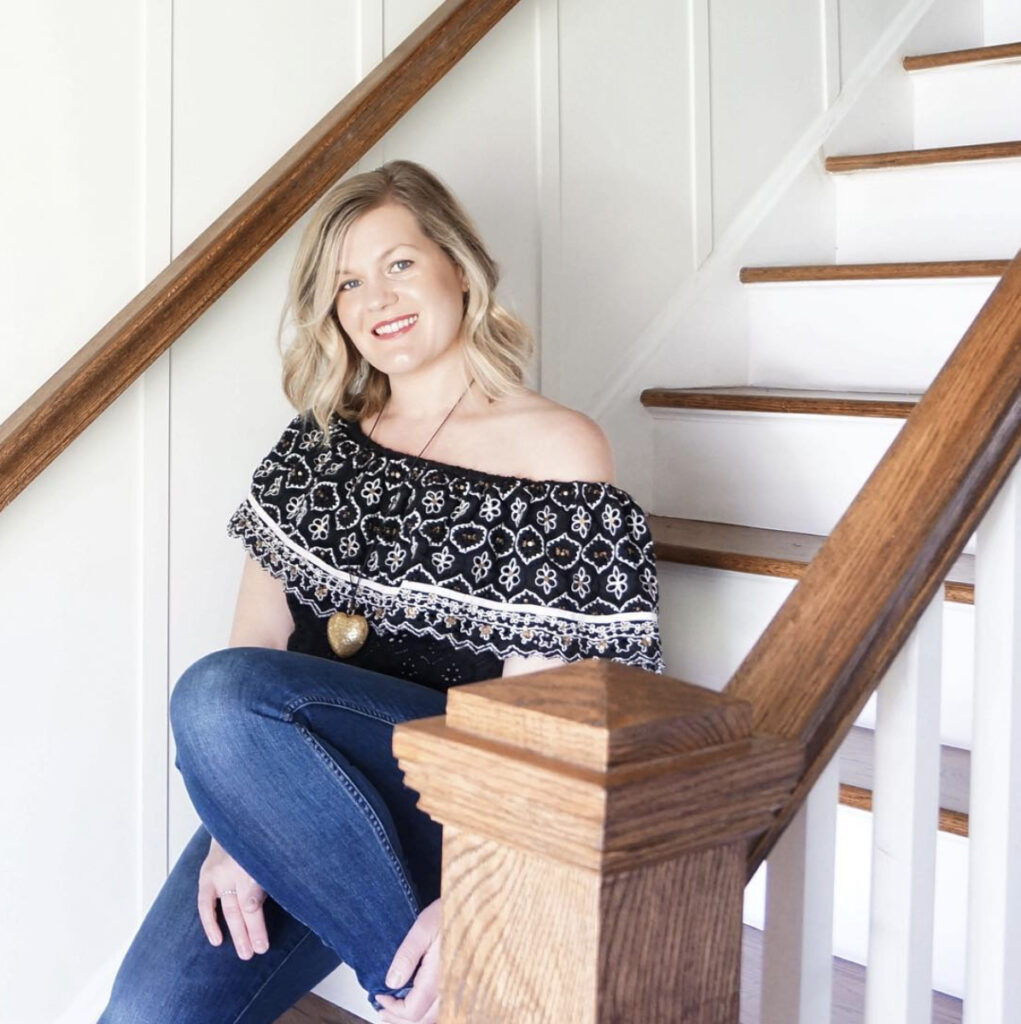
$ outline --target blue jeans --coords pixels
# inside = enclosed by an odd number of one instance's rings
[[[201,658],[182,675],[171,695],[170,717],[177,748],[176,765],[202,822],[164,883],[121,964],[101,1024],[269,1024],[343,962],[352,966],[373,1007],[381,1010],[376,994],[407,995],[415,979],[395,990],[383,982],[389,965],[420,911],[440,896],[441,826],[416,807],[418,793],[406,787],[391,748],[394,723],[445,713],[446,693],[359,667],[301,653],[242,646],[218,651]],[[214,947],[205,935],[197,911],[198,873],[209,850],[210,834],[267,893],[263,907],[270,949],[245,961],[238,956],[217,901],[223,942]]]

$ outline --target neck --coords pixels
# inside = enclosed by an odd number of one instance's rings
[[[439,416],[445,415],[464,393],[471,379],[460,353],[452,348],[450,357],[432,364],[413,374],[393,374],[389,375],[390,393],[385,412],[386,419],[394,418],[408,422],[433,421]],[[469,399],[466,395],[462,404]]]

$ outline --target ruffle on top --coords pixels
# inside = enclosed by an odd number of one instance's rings
[[[358,423],[333,417],[327,446],[318,425],[298,415],[253,474],[251,492],[229,519],[227,534],[241,539],[251,556],[321,618],[348,607],[350,598],[377,633],[426,635],[478,653],[556,656],[568,661],[600,656],[657,672],[664,671],[658,623],[658,588],[652,538],[645,513],[625,490],[605,482],[537,480],[496,475],[392,451],[365,436]]]

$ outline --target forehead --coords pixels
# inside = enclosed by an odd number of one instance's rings
[[[424,249],[429,246],[430,240],[423,234],[413,213],[401,204],[388,203],[365,212],[350,226],[340,247],[340,267],[352,269],[373,263],[391,248],[401,243],[410,243]]]

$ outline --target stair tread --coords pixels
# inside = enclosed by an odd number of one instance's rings
[[[1010,263],[1009,259],[977,259],[971,260],[913,261],[865,263],[791,265],[741,267],[739,278],[742,283],[763,283],[772,282],[895,279],[1002,276]]]
[[[826,536],[742,525],[659,515],[649,515],[649,522],[654,541],[656,557],[660,560],[788,578],[799,579],[826,539]],[[955,562],[947,576],[947,585],[969,593],[969,601],[973,600],[974,586],[974,555],[962,554]]]
[[[825,170],[832,172],[839,172],[890,167],[897,167],[976,160],[1001,159],[1021,156],[1021,139],[1000,142],[926,148],[865,154],[829,156],[825,160]]]
[[[1021,42],[1014,42],[919,55],[904,56],[902,64],[905,70],[914,71],[938,67],[1021,58]]]
[[[369,1019],[356,1015],[313,993],[309,992],[287,1011],[275,1020],[274,1024],[369,1024]]]
[[[939,805],[942,810],[953,812],[965,819],[965,827],[970,804],[970,751],[947,744],[940,744],[940,780]],[[867,727],[854,725],[840,747],[840,783],[870,794],[873,787],[873,770],[874,730]]]
[[[721,386],[694,388],[648,388],[641,391],[640,402],[648,408],[678,408],[795,413],[893,418],[907,418],[921,397],[921,392],[868,391],[776,388],[753,386]]]

